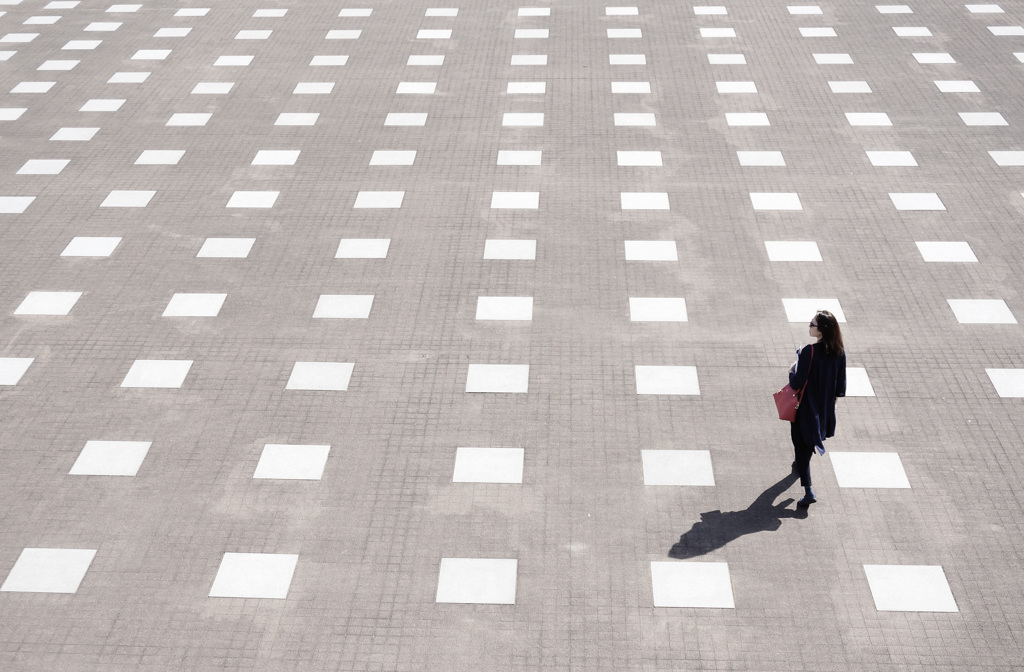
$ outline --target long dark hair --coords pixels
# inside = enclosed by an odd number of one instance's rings
[[[818,329],[822,335],[821,343],[824,347],[826,356],[838,356],[844,352],[844,345],[841,330],[837,319],[830,311],[822,310],[816,313],[815,318]]]

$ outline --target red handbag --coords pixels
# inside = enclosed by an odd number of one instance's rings
[[[780,390],[773,395],[780,420],[791,422],[796,421],[796,414],[802,399],[803,394],[809,380],[810,367],[813,363],[813,355],[814,351],[812,346],[811,355],[811,360],[808,369],[808,379],[803,387],[798,392],[787,384]]]

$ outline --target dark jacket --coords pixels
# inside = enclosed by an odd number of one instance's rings
[[[803,347],[799,354],[796,370],[790,370],[790,386],[797,391],[807,382],[807,386],[797,412],[796,421],[802,437],[807,445],[822,448],[825,439],[834,435],[836,425],[835,410],[835,398],[845,396],[846,388],[846,356],[844,352],[837,356],[830,357],[825,355],[824,345],[816,343]]]

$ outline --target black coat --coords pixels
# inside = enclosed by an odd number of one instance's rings
[[[790,370],[790,386],[797,391],[807,382],[807,385],[796,415],[796,422],[801,436],[807,445],[823,449],[825,439],[834,435],[836,426],[835,409],[835,399],[846,395],[846,356],[844,352],[837,356],[826,356],[824,346],[818,342],[801,348],[795,370]]]

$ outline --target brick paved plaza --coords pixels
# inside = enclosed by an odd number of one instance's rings
[[[685,1],[475,0],[437,7],[432,0],[138,0],[0,0],[0,672],[141,670],[668,671],[1022,670],[1024,652],[1024,154],[1024,1],[974,5],[942,0],[875,6],[875,0],[737,0]],[[798,510],[789,431],[771,404],[817,309],[830,308],[844,323],[850,384],[827,455],[811,460],[819,503]]]

